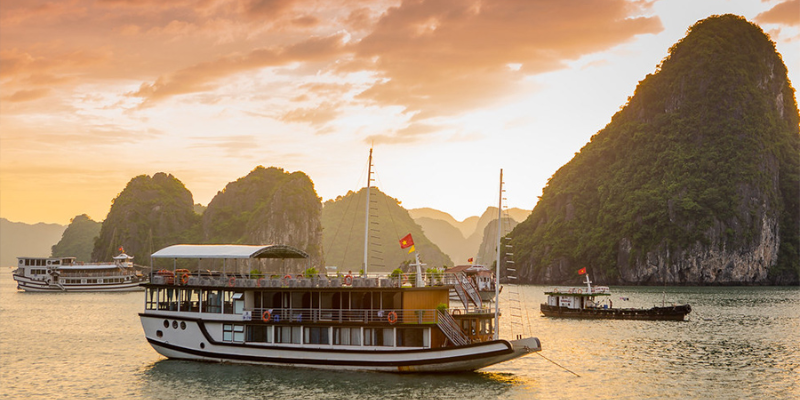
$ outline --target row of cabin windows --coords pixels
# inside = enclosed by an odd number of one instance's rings
[[[358,346],[362,345],[362,330],[363,332],[363,346],[373,346],[422,347],[426,344],[424,339],[425,329],[413,328],[377,328],[343,327],[312,327],[223,324],[223,341],[230,342],[274,343],[289,344],[302,344],[345,345]]]
[[[117,278],[93,279],[73,279],[68,278],[64,279],[61,279],[62,282],[68,284],[83,284],[104,283],[122,283],[126,281],[122,278]]]
[[[388,309],[399,308],[401,302],[399,292],[383,292],[351,293],[346,291],[340,292],[267,292],[255,291],[253,295],[253,305],[248,304],[248,308],[259,309],[288,309],[292,308],[301,309]],[[241,313],[244,305],[242,301],[235,311],[234,300],[242,297],[243,293],[219,289],[206,290],[202,289],[168,288],[149,288],[146,297],[146,310],[161,310],[199,312],[220,313]]]

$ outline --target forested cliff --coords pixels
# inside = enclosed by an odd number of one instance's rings
[[[800,139],[796,98],[781,58],[768,36],[757,26],[735,15],[713,16],[692,26],[685,37],[673,46],[656,71],[640,82],[630,100],[578,154],[551,177],[530,217],[514,229],[511,240],[523,281],[537,283],[577,282],[577,270],[586,266],[595,281],[607,284],[798,284],[800,255]]]

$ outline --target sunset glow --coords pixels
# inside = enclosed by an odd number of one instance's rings
[[[206,205],[218,191],[260,165],[306,172],[325,201],[363,186],[369,146],[374,146],[376,185],[407,208],[430,207],[445,211],[460,220],[496,204],[499,169],[503,167],[509,207],[532,209],[549,177],[587,143],[626,102],[640,80],[657,69],[658,64],[696,21],[718,14],[738,14],[759,25],[776,43],[796,88],[800,78],[800,0],[646,0],[498,1],[452,0],[379,1],[223,0],[6,0],[0,4],[0,217],[22,222],[68,223],[71,217],[84,213],[103,221],[114,198],[134,175],[172,173],[193,193],[195,202]]]

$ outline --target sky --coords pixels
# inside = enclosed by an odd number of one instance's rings
[[[365,186],[369,147],[374,148],[374,184],[408,209],[428,207],[444,211],[460,221],[498,204],[499,173],[503,169],[506,207],[532,209],[551,175],[569,160],[624,106],[639,82],[652,72],[693,24],[712,15],[737,14],[759,25],[775,42],[796,88],[800,78],[800,0],[417,0],[413,1],[349,0],[5,0],[0,3],[0,216],[16,222],[68,224],[71,218],[84,213],[98,221],[105,219],[113,200],[134,176],[164,172],[174,175],[192,192],[195,202],[205,205],[228,184],[260,165],[307,173],[324,202]]]

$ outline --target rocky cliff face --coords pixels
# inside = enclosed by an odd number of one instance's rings
[[[553,176],[531,216],[513,232],[513,243],[523,269],[522,276],[529,282],[576,282],[578,268],[587,267],[595,281],[613,284],[665,284],[730,285],[797,284],[800,273],[800,141],[797,104],[783,64],[772,43],[761,29],[739,17],[727,15],[709,18],[696,24],[682,41],[673,46],[657,72],[641,81],[629,103],[566,165]]]
[[[149,265],[149,256],[154,252],[169,245],[185,242],[192,243],[192,231],[200,219],[193,211],[193,196],[177,178],[164,173],[157,173],[152,177],[145,175],[137,176],[130,181],[125,188],[114,200],[108,215],[102,224],[99,236],[95,242],[92,254],[92,261],[108,262],[119,253],[119,248],[123,247],[126,253],[135,257],[135,263]]]
[[[313,183],[308,176],[301,172],[288,173],[282,169],[273,167],[267,168],[259,166],[246,176],[230,183],[212,199],[204,213],[202,219],[204,241],[208,243],[271,244],[287,244],[307,252],[310,256],[309,260],[276,261],[264,263],[265,270],[277,267],[281,270],[296,273],[312,266],[319,269],[322,262],[321,250],[322,228],[320,220],[321,202],[314,189]]]

